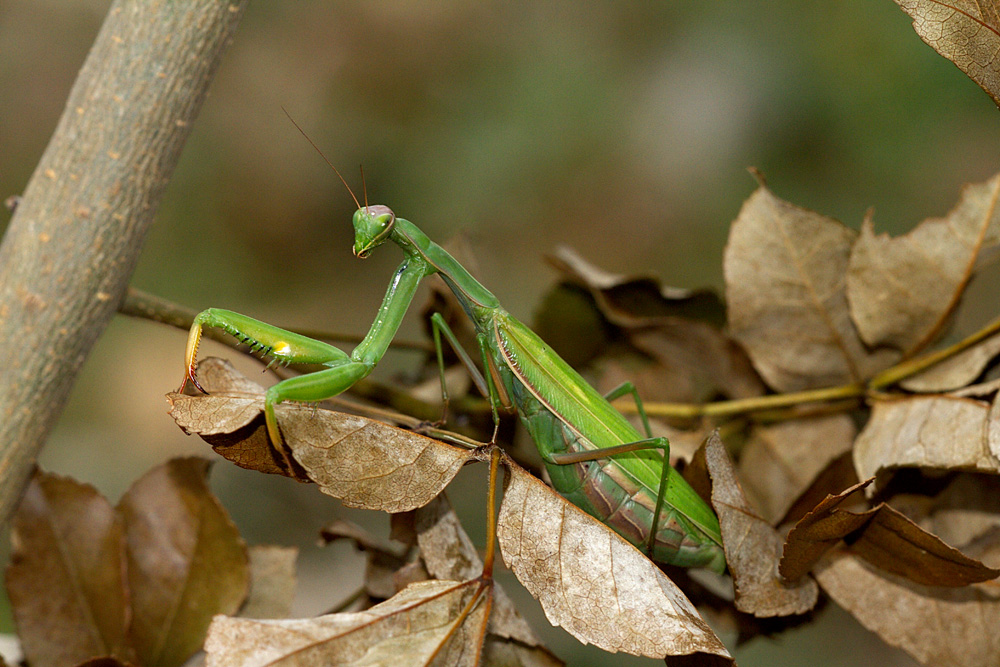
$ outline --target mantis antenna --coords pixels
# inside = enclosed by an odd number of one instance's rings
[[[305,131],[304,131],[283,106],[282,110],[294,126],[305,138],[327,164],[336,174],[345,186],[359,210],[361,208],[361,204],[342,175]],[[367,198],[367,194],[365,191],[365,197],[366,201],[365,208],[368,209]]]
[[[363,165],[359,165],[363,187],[365,206],[366,212],[369,205],[368,203],[367,190],[365,178],[363,169]]]

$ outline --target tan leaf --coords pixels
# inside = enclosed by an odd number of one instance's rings
[[[840,511],[839,507],[850,497],[874,481],[870,479],[853,486],[835,495],[829,495],[795,525],[786,538],[779,566],[779,572],[787,581],[795,581],[807,574],[826,552],[838,544],[842,539],[867,523],[876,510],[860,513]]]
[[[301,474],[319,485],[320,490],[341,500],[348,506],[392,512],[406,511],[426,504],[444,488],[471,457],[471,451],[363,417],[320,409],[315,405],[284,403],[275,408],[286,446],[302,469]],[[223,369],[218,372],[224,380],[212,386],[218,393],[205,396],[169,395],[173,405],[171,415],[186,432],[200,434],[221,454],[242,466],[269,472],[289,473],[282,464],[284,456],[271,446],[262,423],[263,394],[226,393],[233,386],[248,388],[247,384]]]
[[[749,441],[742,450],[738,470],[747,495],[762,512],[765,519],[773,525],[777,523],[823,470],[835,459],[852,448],[856,433],[854,422],[847,413],[814,417],[808,417],[755,428]]]
[[[126,638],[129,611],[128,598],[124,579],[125,547],[124,529],[112,506],[91,486],[51,474],[37,473],[26,490],[12,525],[13,555],[6,576],[6,583],[24,654],[32,665],[40,667],[61,667],[78,663],[96,655],[114,655],[127,660],[133,655]]]
[[[913,26],[918,35],[941,55],[950,60],[979,85],[1000,105],[1000,64],[996,55],[1000,52],[1000,19],[996,5],[990,1],[970,0],[896,0],[897,4],[913,18]]]
[[[250,618],[287,618],[290,614],[296,588],[296,573],[295,568],[298,555],[298,548],[273,545],[254,545],[249,548],[250,584],[249,594],[240,611],[240,615]]]
[[[833,496],[829,496],[799,522],[788,535],[780,567],[780,573],[791,581],[807,573],[819,559],[842,539],[847,539],[853,552],[879,569],[923,585],[958,587],[995,578],[1000,572],[992,569],[944,543],[940,538],[925,530],[891,506],[884,503],[864,512],[856,513],[841,509],[841,505],[850,497],[874,480],[870,479]]]
[[[997,206],[1000,189],[1000,175],[989,181],[965,187],[959,202],[946,218],[928,219],[903,236],[891,238],[886,234],[875,235],[871,220],[867,218],[851,253],[847,276],[847,290],[852,315],[863,340],[871,347],[890,346],[909,352],[922,349],[939,338],[953,314],[983,252],[1000,244],[1000,211]]]
[[[940,362],[922,372],[902,380],[900,384],[903,388],[913,392],[930,393],[946,392],[964,387],[979,377],[990,361],[1000,354],[1000,333],[984,340],[980,343]]]
[[[293,456],[322,491],[341,500],[345,505],[394,513],[413,509],[425,505],[442,491],[465,463],[473,459],[472,450],[461,448],[380,422],[362,417],[296,405],[283,406],[279,407],[279,423]]]
[[[658,658],[701,652],[729,657],[726,649],[684,595],[653,563],[617,534],[564,499],[531,475],[509,461],[509,483],[505,490],[498,521],[498,539],[505,562],[542,606],[550,623],[563,627],[579,640],[612,652],[618,651]]]
[[[786,582],[777,574],[783,539],[748,504],[739,483],[731,460],[716,430],[707,440],[704,450],[705,461],[712,483],[712,505],[719,517],[727,563],[734,579],[737,609],[761,617],[784,616],[804,613],[814,607],[818,599],[818,591],[815,581],[806,577],[796,582]]]
[[[866,479],[881,470],[899,467],[916,467],[940,469],[958,469],[1000,472],[1000,459],[989,450],[986,431],[989,404],[970,399],[942,396],[934,396],[875,402],[868,422],[856,441],[854,459],[859,478]]]
[[[850,612],[863,625],[891,645],[900,647],[925,664],[937,667],[995,667],[1000,650],[1000,635],[995,631],[1000,625],[1000,589],[989,584],[979,584],[959,589],[922,586],[894,576],[881,573],[857,557],[839,553],[828,555],[817,567],[816,576],[821,585],[837,604]]]
[[[763,184],[744,204],[732,227],[723,257],[730,332],[745,348],[759,373],[776,390],[788,392],[863,381],[892,363],[899,355],[889,350],[869,351],[862,342],[849,314],[845,283],[849,257],[856,234],[835,220],[795,206],[774,196]]]
[[[213,614],[235,613],[247,595],[249,576],[246,547],[236,528],[207,485],[208,461],[196,457],[172,460],[152,470],[136,481],[121,499],[118,509],[124,519],[127,541],[129,587],[132,592],[133,617],[130,633],[142,665],[174,667],[181,664],[202,645],[206,630]]]
[[[490,587],[481,581],[458,582],[432,580],[413,584],[392,598],[363,612],[332,614],[311,619],[277,620],[252,620],[220,616],[213,621],[205,645],[208,667],[252,667],[268,665],[281,665],[287,667],[330,664],[345,665],[412,665],[477,666],[490,608]]]

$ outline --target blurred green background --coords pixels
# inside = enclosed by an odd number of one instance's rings
[[[299,1],[252,2],[205,103],[140,261],[133,285],[194,308],[223,306],[282,325],[364,334],[400,255],[390,250],[359,263],[351,254],[353,204],[339,182],[285,118],[283,105],[359,189],[356,165],[364,164],[370,201],[387,204],[440,241],[463,234],[479,262],[475,272],[514,314],[527,319],[554,278],[542,255],[564,242],[610,271],[657,274],[670,285],[722,287],[721,257],[728,226],[755,185],[745,168],[760,168],[777,195],[857,227],[867,208],[875,207],[876,229],[898,233],[950,209],[963,183],[986,179],[998,169],[998,109],[975,84],[919,40],[891,0],[626,3],[603,2]],[[40,461],[46,468],[93,483],[114,500],[142,471],[172,455],[211,454],[201,441],[184,436],[167,416],[164,395],[182,380],[183,333],[119,317],[98,344]],[[96,0],[4,0],[0,13],[0,196],[22,191],[61,113],[65,98],[110,3]],[[338,513],[368,525],[385,525],[384,516],[346,512],[314,488],[218,464],[212,482],[250,542],[278,542],[303,546],[301,614],[320,613],[350,593],[362,567],[348,546],[315,547],[317,528]],[[818,664],[913,665],[830,605],[813,625],[772,639],[758,638],[737,652],[741,665]],[[547,627],[533,600],[522,604],[559,655],[573,664],[596,664],[604,656]],[[484,470],[464,470],[452,496],[481,487]],[[382,375],[406,368],[412,357],[391,354]],[[605,664],[650,666],[659,662],[610,656]],[[403,334],[419,335],[419,325],[410,317]]]

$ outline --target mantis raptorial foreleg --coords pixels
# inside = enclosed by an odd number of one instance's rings
[[[378,314],[368,333],[350,355],[332,345],[264,323],[260,321],[228,310],[208,309],[198,315],[190,331],[186,353],[187,372],[179,391],[183,390],[189,379],[200,390],[204,392],[195,375],[196,357],[203,327],[214,327],[222,329],[282,364],[307,364],[328,366],[323,370],[284,380],[269,388],[265,394],[265,416],[268,432],[272,442],[285,456],[282,437],[275,413],[275,405],[285,401],[319,401],[338,395],[369,374],[383,356],[412,300],[419,282],[427,273],[428,265],[417,257],[402,262],[388,288]]]
[[[354,360],[346,353],[332,345],[303,336],[231,311],[219,309],[208,309],[197,316],[191,329],[186,352],[187,373],[178,392],[182,391],[189,380],[201,391],[205,391],[198,382],[195,372],[197,354],[203,327],[216,327],[228,332],[264,355],[272,357],[274,362],[285,364],[315,364],[329,366],[324,370],[283,380],[265,391],[265,420],[270,438],[290,467],[290,462],[283,448],[283,441],[275,413],[275,406],[285,401],[318,401],[341,393],[370,372],[370,366]]]

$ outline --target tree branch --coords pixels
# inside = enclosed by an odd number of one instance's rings
[[[247,0],[188,0],[179,3],[150,0],[115,0],[72,90],[59,124],[24,193],[0,248],[0,427],[0,520],[6,521],[17,502],[40,449],[64,405],[80,366],[122,301],[150,223],[177,162],[208,85],[242,15]]]

